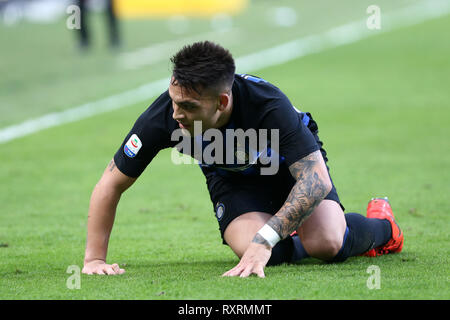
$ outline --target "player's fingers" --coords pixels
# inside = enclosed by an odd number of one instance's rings
[[[92,271],[87,269],[83,268],[82,273],[84,274],[91,275],[94,273]]]
[[[120,268],[118,264],[116,263],[112,265],[113,269],[116,275],[117,274],[121,274],[125,273],[125,269]]]
[[[230,270],[223,274],[223,276],[234,276],[239,275],[242,271],[243,269],[241,265],[239,263],[238,265]]]
[[[119,273],[120,269],[119,265],[116,263],[112,264],[111,266],[115,273]]]
[[[117,274],[121,274],[125,273],[125,269],[120,268],[118,264],[116,263],[112,264],[111,266],[113,269],[116,275]]]
[[[256,266],[254,270],[254,272],[257,276],[261,278],[265,278],[264,269],[264,267],[260,265],[261,266]]]
[[[241,264],[243,265],[239,265],[234,268],[230,274],[230,276],[239,276],[245,268],[245,265]]]
[[[106,270],[105,269],[107,275],[115,275],[116,273],[112,267],[107,267]]]
[[[101,275],[105,275],[104,271],[102,270],[104,269],[99,268],[95,270],[94,269],[93,274]]]
[[[248,265],[246,264],[242,264],[238,266],[231,272],[230,276],[240,276],[245,269],[246,271],[246,269]]]
[[[251,274],[253,269],[253,265],[249,264],[251,265],[249,265],[240,273],[240,277],[242,278],[247,277]]]
[[[230,276],[230,275],[239,265],[238,263],[238,265],[224,273],[222,276]]]
[[[230,270],[229,270],[222,275],[223,276],[230,276],[231,272],[235,269],[234,268]]]

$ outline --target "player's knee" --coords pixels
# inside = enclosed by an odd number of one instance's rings
[[[241,258],[247,249],[258,230],[271,218],[271,215],[266,213],[260,212],[249,212],[244,214],[243,214],[236,218],[229,224],[225,230],[224,235],[224,240],[238,257]]]
[[[330,260],[334,258],[339,252],[342,246],[342,238],[336,237],[321,237],[321,239],[316,239],[312,241],[304,241],[303,244],[306,250],[310,256],[323,260]]]
[[[334,258],[339,252],[342,246],[342,236],[341,238],[337,238],[329,239],[325,242],[323,252],[324,250],[324,259],[326,260],[330,260]]]
[[[242,257],[246,250],[250,242],[246,239],[239,238],[235,238],[225,237],[226,244],[228,245],[239,259],[242,258]]]

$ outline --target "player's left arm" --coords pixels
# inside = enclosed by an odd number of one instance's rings
[[[286,238],[304,222],[318,205],[327,195],[331,191],[332,185],[326,166],[320,151],[318,150],[301,159],[289,166],[289,169],[296,182],[284,204],[280,209],[267,223],[282,239]],[[269,245],[266,240],[258,232],[252,242]]]
[[[297,181],[293,187],[288,197],[283,205],[280,209],[265,225],[270,227],[278,240],[286,238],[306,220],[317,206],[331,190],[332,186],[323,158],[319,150],[318,150],[293,163],[289,168],[290,172]],[[258,232],[253,239],[237,266],[223,274],[225,276],[235,276],[246,277],[252,274],[256,274],[260,277],[265,277],[264,273],[264,269],[271,255],[271,250],[274,244],[270,242]]]

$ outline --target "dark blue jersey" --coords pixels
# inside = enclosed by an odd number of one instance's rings
[[[307,127],[309,119],[307,115],[295,109],[289,100],[277,87],[262,79],[248,75],[236,75],[232,88],[233,100],[233,107],[230,121],[223,127],[214,132],[221,134],[220,138],[223,151],[211,145],[217,140],[198,136],[191,139],[191,147],[179,150],[198,159],[200,167],[207,178],[212,176],[229,177],[245,177],[261,175],[263,168],[268,168],[275,159],[280,166],[288,166],[312,152],[316,151],[320,148],[311,132]],[[114,157],[115,162],[120,171],[131,177],[138,177],[161,149],[179,146],[180,140],[173,141],[171,137],[175,130],[179,128],[178,124],[172,117],[173,112],[172,101],[167,90],[139,117],[119,148]],[[245,140],[235,139],[228,133],[247,133]],[[251,133],[256,133],[257,139],[256,146],[250,139]],[[205,161],[205,154],[211,155],[214,161]],[[266,133],[265,139],[260,133]]]

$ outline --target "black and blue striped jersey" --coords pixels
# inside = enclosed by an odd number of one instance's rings
[[[212,151],[221,153],[223,161],[206,161],[193,150],[201,150],[200,155],[204,152],[211,149],[211,144],[215,142],[202,135],[191,138],[192,147],[179,150],[197,159],[200,167],[207,178],[213,175],[224,177],[247,177],[261,174],[262,169],[270,166],[270,161],[276,160],[280,166],[289,166],[298,160],[320,148],[311,132],[307,127],[309,120],[308,115],[296,109],[282,91],[272,84],[260,78],[245,74],[236,76],[232,87],[233,101],[233,107],[230,121],[223,127],[218,129],[215,133],[221,133],[222,150],[217,149]],[[145,169],[160,150],[179,146],[179,141],[172,141],[172,133],[180,127],[172,117],[173,112],[172,101],[167,90],[162,94],[141,114],[115,154],[114,159],[118,169],[129,177],[138,177]],[[246,139],[228,144],[226,140],[235,139],[229,132],[238,132],[246,134]],[[251,143],[250,133],[256,132],[257,143]],[[264,140],[259,133],[267,133]]]

